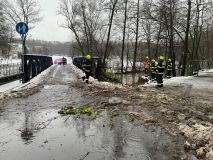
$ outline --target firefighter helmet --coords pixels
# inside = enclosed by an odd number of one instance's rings
[[[153,60],[150,62],[155,63],[155,59],[151,59]]]
[[[159,60],[163,61],[164,60],[164,56],[159,56]]]
[[[85,57],[87,59],[91,59],[91,56],[88,52]]]

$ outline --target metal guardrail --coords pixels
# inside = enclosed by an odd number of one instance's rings
[[[23,75],[22,82],[25,83],[36,76],[43,71],[49,67],[53,64],[52,59],[53,58],[48,56],[34,55],[22,55],[22,69]]]
[[[94,57],[92,59],[92,71],[91,76],[95,78],[99,79],[101,72],[102,62],[102,58]],[[83,62],[85,59],[84,57],[74,57],[73,60],[73,64],[82,70],[82,66]]]
[[[0,78],[3,77],[9,76],[20,73],[21,71],[21,62],[19,63],[0,63]]]
[[[197,75],[197,76],[199,75],[198,72],[206,69],[211,69],[213,66],[213,65],[212,61],[208,60],[192,60],[190,61],[189,62],[189,67],[188,69],[189,75],[195,75],[193,76]]]
[[[0,59],[0,85],[7,83],[16,79],[21,79],[22,75],[21,66],[22,65],[21,62],[14,62],[14,60],[8,59]]]
[[[53,58],[48,56],[34,55],[22,55],[22,57],[21,62],[14,63],[12,60],[6,59],[0,59],[0,85],[10,82],[14,80],[17,80],[22,78],[22,82],[24,83],[28,81],[49,67],[53,64],[52,59]]]

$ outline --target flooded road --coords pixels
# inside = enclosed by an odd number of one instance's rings
[[[62,116],[58,114],[59,109],[66,104],[78,106],[82,106],[93,99],[87,99],[75,85],[82,82],[72,72],[71,68],[68,64],[67,66],[55,66],[48,76],[47,83],[40,88],[39,92],[24,98],[10,100],[4,107],[0,107],[0,160],[39,160],[37,159],[46,160],[174,160],[180,159],[178,157],[184,153],[183,148],[184,139],[180,137],[172,137],[167,134],[159,127],[147,127],[140,125],[134,125],[128,121],[128,117],[122,116],[110,117],[107,111],[103,111],[99,117],[94,120],[86,116]]]

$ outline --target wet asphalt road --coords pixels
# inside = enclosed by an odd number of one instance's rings
[[[62,106],[68,102],[77,106],[81,106],[88,101],[74,84],[81,83],[77,77],[71,72],[71,66],[55,66],[48,76],[47,82],[39,91],[34,94],[24,98],[10,100],[5,107],[0,107],[0,160],[59,160],[170,160],[175,159],[184,152],[182,146],[184,139],[177,137],[171,137],[158,127],[153,127],[135,126],[129,122],[124,116],[118,116],[110,119],[108,115],[107,111],[103,112],[99,118],[91,121],[88,117],[64,116],[59,116],[58,111]],[[109,125],[111,121],[115,124],[113,126]]]

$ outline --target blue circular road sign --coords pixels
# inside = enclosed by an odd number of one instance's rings
[[[23,22],[19,22],[16,26],[16,31],[20,34],[26,34],[27,33],[29,29],[27,24]]]

